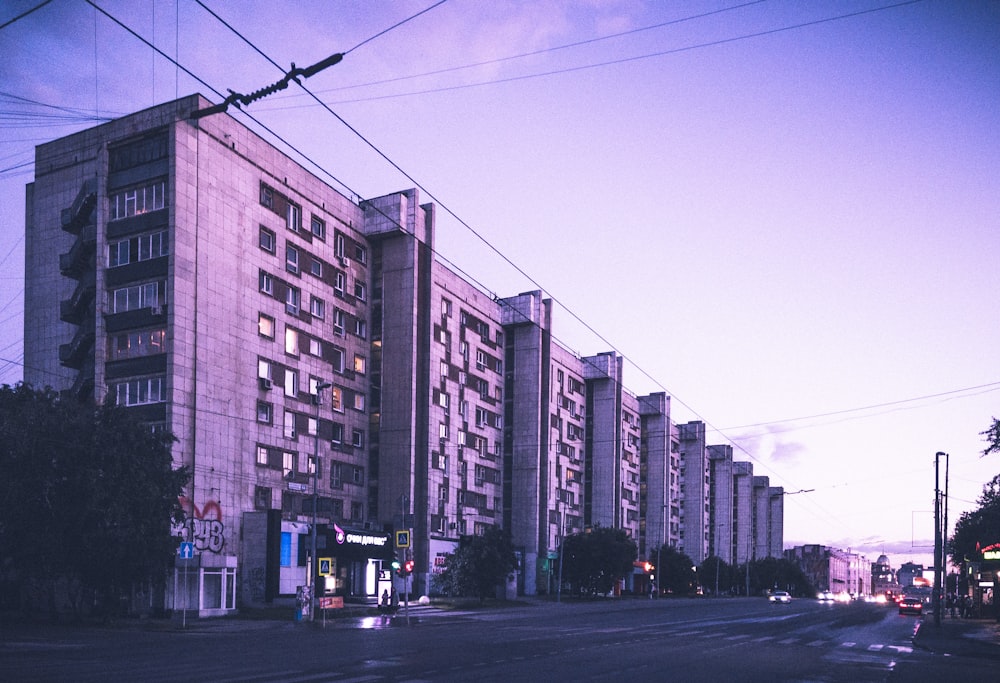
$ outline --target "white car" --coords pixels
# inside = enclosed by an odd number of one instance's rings
[[[769,596],[769,602],[774,603],[784,603],[786,604],[791,602],[791,596],[788,592],[782,591],[773,591]]]

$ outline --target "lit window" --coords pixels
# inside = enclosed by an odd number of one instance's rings
[[[285,333],[285,352],[294,356],[299,356],[299,340],[298,331],[292,328],[286,326]]]
[[[275,319],[260,312],[259,317],[259,334],[262,336],[273,339],[274,337]]]
[[[331,403],[332,409],[339,412],[343,412],[343,392],[341,388],[337,387],[331,387]]]
[[[365,395],[362,393],[356,393],[353,395],[354,401],[354,409],[358,411],[365,411]]]
[[[322,357],[321,347],[321,343],[318,339],[310,338],[309,341],[309,354],[318,357]]]
[[[364,374],[366,370],[366,360],[363,356],[355,355],[354,360],[354,371],[357,373]]]

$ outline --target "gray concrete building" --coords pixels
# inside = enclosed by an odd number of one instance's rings
[[[625,529],[647,554],[662,544],[677,545],[699,563],[709,550],[709,466],[702,423],[673,424],[666,394],[637,397],[623,388],[622,357],[610,352],[582,358],[553,341],[551,304],[537,291],[504,298],[482,290],[435,258],[435,208],[411,189],[364,201],[343,195],[227,114],[191,117],[212,103],[195,94],[38,146],[34,181],[26,188],[25,382],[83,400],[112,398],[147,423],[175,434],[174,461],[194,473],[182,501],[189,518],[175,533],[193,546],[197,558],[170,582],[166,605],[211,615],[294,596],[322,559],[316,593],[361,599],[377,596],[388,585],[395,530],[412,530],[408,555],[417,562],[413,592],[427,593],[460,537],[497,525],[510,529],[521,559],[516,590],[531,595],[554,588],[551,560],[565,536],[595,524]],[[780,537],[780,526],[767,522],[768,538]]]
[[[709,485],[710,492],[709,529],[709,555],[720,558],[726,564],[733,564],[735,556],[736,532],[733,488],[734,484],[734,465],[731,445],[709,445],[707,449],[710,470]]]

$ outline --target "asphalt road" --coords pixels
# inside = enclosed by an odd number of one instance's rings
[[[290,683],[424,681],[619,681],[818,681],[862,683],[867,681],[990,680],[988,662],[944,656],[913,648],[912,637],[919,617],[899,616],[894,609],[867,604],[827,605],[800,599],[789,605],[771,605],[762,599],[626,600],[589,603],[541,604],[481,612],[415,613],[410,625],[392,625],[381,619],[330,621],[326,627],[280,622],[195,622],[185,629],[116,628],[112,629],[5,628],[0,641],[0,680],[8,681],[281,682]]]

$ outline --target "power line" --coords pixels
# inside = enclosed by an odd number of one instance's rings
[[[16,16],[0,25],[0,31],[13,24],[49,4],[53,0],[45,0],[38,5]]]

